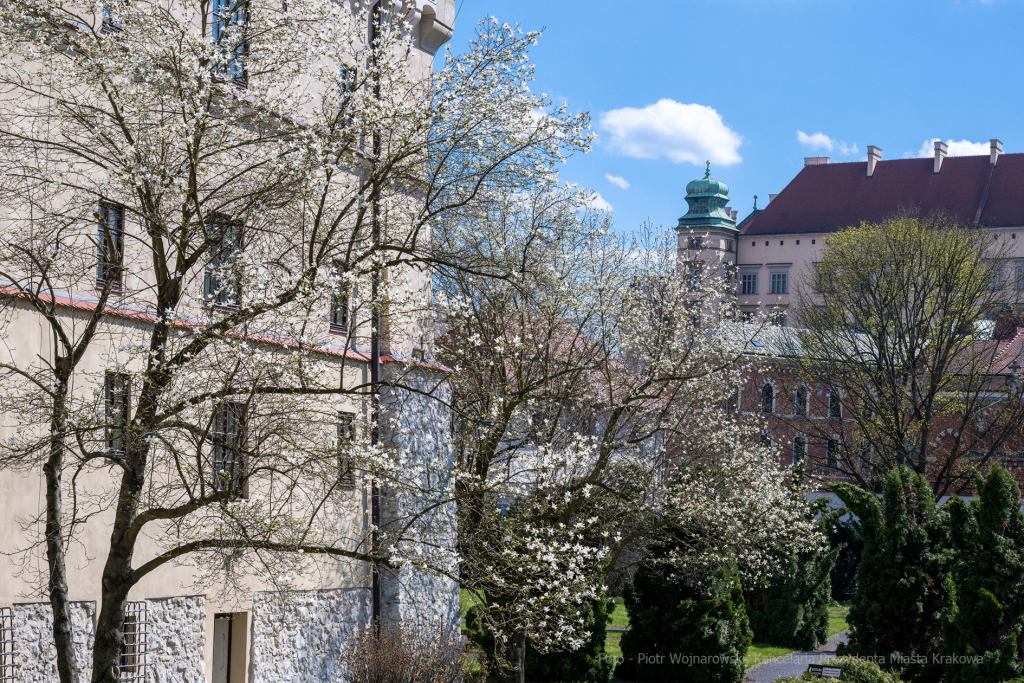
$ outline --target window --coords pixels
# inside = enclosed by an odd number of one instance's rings
[[[123,454],[125,430],[129,422],[130,374],[107,370],[104,380],[105,409],[106,421],[106,445],[108,450],[114,454]]]
[[[356,87],[357,81],[357,72],[355,68],[345,67],[340,70],[339,83],[339,113],[338,122],[342,127],[347,127],[351,126],[354,120],[354,114],[352,100]]]
[[[873,447],[869,445],[861,446],[859,458],[861,470],[867,472],[872,471],[874,451]]]
[[[828,439],[826,446],[826,459],[825,466],[829,468],[836,468],[838,465],[840,454],[840,443],[837,436],[832,438]]]
[[[800,386],[796,389],[795,400],[795,416],[807,417],[809,410],[809,392],[806,386]]]
[[[105,33],[112,32],[116,32],[122,30],[122,26],[116,15],[116,6],[109,4],[104,4],[102,11],[102,17],[101,32]],[[4,680],[0,677],[0,681]]]
[[[1019,290],[1024,290],[1024,264],[1016,265],[1016,288]]]
[[[733,413],[738,413],[740,404],[740,388],[737,387],[732,390],[727,398],[726,397],[725,408],[726,412]]]
[[[734,244],[733,240],[727,240],[726,243],[726,251],[728,252],[732,252],[734,248]]]
[[[97,288],[102,289],[109,286],[112,291],[120,291],[121,285],[123,262],[123,234],[124,210],[121,206],[109,204],[100,204],[97,210],[98,222],[97,249],[97,269],[96,274]]]
[[[785,327],[787,318],[785,313],[777,312],[772,314],[769,318],[769,323],[774,326]]]
[[[788,294],[788,289],[787,283],[788,277],[788,273],[771,273],[770,290],[770,294]]]
[[[774,414],[774,388],[771,383],[766,382],[762,387],[761,392],[761,413],[766,414]]]
[[[124,642],[122,646],[120,661],[120,682],[133,681],[143,682],[147,680],[148,668],[148,653],[147,649],[148,621],[147,607],[145,602],[127,602],[126,607],[125,618],[123,624]]]
[[[5,683],[17,681],[17,664],[15,658],[14,617],[12,607],[0,607],[0,682]]]
[[[751,323],[755,322],[756,318],[756,311],[742,311],[740,316],[741,322],[746,323]]]
[[[214,490],[235,493],[241,498],[247,498],[244,469],[245,413],[244,404],[233,402],[223,402],[215,408],[212,427],[213,461],[213,475],[212,482]]]
[[[771,448],[773,444],[771,435],[766,431],[762,431],[759,436],[759,444],[764,447]]]
[[[351,459],[351,448],[356,436],[355,414],[350,412],[339,412],[337,430],[337,449],[339,469],[339,485],[345,488],[350,488],[355,486],[354,468]]]
[[[1002,290],[1005,286],[1005,269],[1001,266],[995,266],[991,272],[990,279],[990,288],[994,291]]]
[[[701,250],[703,247],[703,239],[699,236],[691,236],[688,240],[688,249],[693,250]]]
[[[246,0],[212,0],[212,36],[219,56],[215,61],[215,73],[225,80],[233,81],[238,85],[245,87],[247,77],[245,66],[245,57],[247,53],[247,42],[245,36],[245,26],[248,16],[248,9]]]
[[[757,273],[743,273],[741,276],[741,294],[757,294]]]
[[[331,299],[330,324],[330,332],[335,333],[347,333],[349,327],[350,305],[350,300],[348,286],[347,282],[342,281],[332,294]],[[341,272],[341,268],[339,265],[338,269],[339,275]]]
[[[838,392],[833,391],[829,394],[828,407],[828,414],[830,419],[841,419],[842,413],[841,401]]]
[[[209,304],[224,308],[236,308],[241,298],[241,286],[237,271],[237,262],[242,249],[242,227],[240,223],[222,215],[214,215],[207,220],[207,236],[211,244],[209,251],[209,259],[204,276],[204,297]]]
[[[793,464],[797,464],[801,462],[806,458],[807,452],[807,440],[805,436],[799,435],[793,438],[793,449],[792,456]]]

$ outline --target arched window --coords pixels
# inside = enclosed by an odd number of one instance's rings
[[[774,388],[771,383],[766,382],[761,389],[761,412],[764,414],[774,414],[774,409],[775,395]]]
[[[807,387],[801,385],[796,389],[795,404],[795,415],[805,417],[808,415],[809,393]]]

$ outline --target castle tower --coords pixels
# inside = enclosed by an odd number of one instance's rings
[[[709,160],[704,177],[690,182],[686,187],[687,213],[679,219],[677,227],[679,259],[689,262],[702,261],[706,263],[721,262],[723,268],[735,265],[739,231],[736,225],[736,212],[729,209],[728,185],[711,177]]]

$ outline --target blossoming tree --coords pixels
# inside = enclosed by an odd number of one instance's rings
[[[70,683],[79,677],[69,605],[67,553],[91,518],[107,519],[111,543],[102,555],[101,601],[92,656],[92,681],[116,682],[128,592],[141,580],[178,562],[193,562],[200,582],[249,574],[286,588],[294,574],[332,557],[355,563],[399,563],[407,546],[395,531],[384,544],[339,524],[348,461],[385,479],[398,468],[386,443],[375,443],[374,399],[383,381],[358,371],[383,350],[397,353],[423,336],[431,268],[469,269],[481,276],[501,276],[507,264],[468,260],[447,241],[430,239],[433,224],[486,210],[483,191],[530,186],[588,141],[585,121],[531,93],[527,52],[537,35],[488,21],[463,56],[448,56],[436,72],[411,49],[414,38],[401,5],[323,0],[136,0],[110,3],[10,0],[0,10],[0,200],[3,209],[0,260],[6,343],[0,398],[11,432],[0,450],[2,467],[44,472],[45,496],[38,539],[47,560],[38,585],[51,603],[59,680]],[[340,400],[371,402],[365,446],[339,446],[337,416]],[[30,346],[20,334],[29,320],[42,324],[42,346]],[[144,537],[158,545],[157,554],[137,554]]]

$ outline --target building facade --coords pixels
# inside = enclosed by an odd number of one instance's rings
[[[11,281],[2,283],[6,322],[1,363],[10,368],[58,365],[62,343],[46,320],[52,317],[80,335],[96,312],[109,308],[96,329],[99,340],[79,361],[70,390],[85,416],[89,404],[98,422],[80,426],[79,434],[96,434],[109,468],[82,467],[64,474],[82,499],[67,503],[67,510],[84,511],[66,548],[67,584],[80,678],[89,681],[113,521],[119,508],[108,500],[119,479],[118,461],[141,388],[130,379],[144,371],[153,351],[142,350],[156,321],[172,316],[174,334],[186,339],[229,317],[240,307],[241,289],[230,282],[232,264],[261,249],[259,232],[220,214],[207,222],[225,234],[210,250],[211,258],[182,276],[190,296],[179,311],[159,311],[153,296],[156,275],[137,245],[146,239],[144,226],[125,205],[106,199],[93,207],[96,220],[81,244],[82,264],[71,263],[50,283],[46,297],[23,296]],[[379,618],[385,622],[455,627],[459,616],[458,585],[449,577],[415,569],[381,571],[376,580],[368,562],[340,554],[326,557],[298,579],[257,566],[234,572],[233,584],[209,574],[211,566],[183,556],[144,575],[128,592],[118,680],[187,683],[333,682],[341,680],[339,657],[349,636]],[[0,536],[0,682],[39,683],[57,680],[52,608],[46,599],[47,563],[43,534],[47,490],[41,467],[0,466],[0,502],[5,510]],[[379,420],[373,425],[370,396],[332,396],[317,407],[331,435],[315,446],[339,476],[332,491],[319,497],[335,537],[320,541],[324,548],[366,553],[377,492],[368,475],[345,465],[343,444],[355,440],[357,425],[380,429],[378,441],[419,461],[453,462],[443,387],[432,402],[421,393],[394,388],[379,400]],[[282,323],[274,333],[250,329],[231,331],[240,358],[273,357],[263,367],[281,366],[281,360],[308,348],[315,335],[317,351],[309,355],[326,383],[336,386],[367,384],[374,370],[365,309],[357,307],[355,290],[339,288],[327,307],[310,315],[312,326],[295,317],[294,335],[281,333],[292,323]],[[196,469],[177,473],[217,491],[231,489],[240,520],[258,500],[274,499],[288,475],[281,468],[259,477],[242,457],[259,449],[252,441],[274,421],[294,418],[251,411],[214,393],[206,431],[195,450]],[[431,362],[422,319],[390,319],[380,326],[390,335],[379,344],[385,376],[414,368],[425,388],[436,389],[447,370]],[[413,68],[430,70],[435,51],[451,37],[456,10],[454,0],[408,0],[402,4],[412,32]],[[161,557],[167,548],[157,524],[141,534],[134,548],[136,568]],[[454,510],[441,505],[429,521],[437,537],[454,545]],[[8,408],[1,430],[11,444],[22,438],[18,411]],[[153,462],[146,494],[156,500],[169,481]],[[387,498],[385,489],[379,524],[402,514],[401,500]],[[429,286],[429,276],[407,274],[407,288],[421,295]],[[22,207],[4,205],[3,227],[16,229]],[[105,14],[100,32],[114,37],[121,28]],[[221,547],[223,569],[242,555]],[[173,494],[153,508],[173,512]],[[255,515],[235,528],[256,528],[261,522]],[[209,532],[213,523],[199,521],[193,530]],[[66,275],[79,264],[84,277]],[[206,375],[199,369],[191,379],[202,381]],[[234,99],[248,105],[242,92]]]

